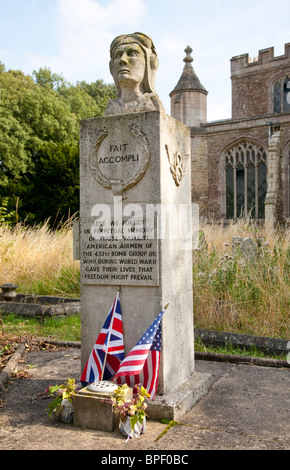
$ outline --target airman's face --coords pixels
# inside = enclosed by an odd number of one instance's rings
[[[124,44],[117,47],[114,52],[113,60],[113,64],[114,74],[116,79],[121,82],[125,80],[130,80],[141,84],[144,78],[146,62],[144,53],[140,46],[136,43],[131,43],[129,44]]]

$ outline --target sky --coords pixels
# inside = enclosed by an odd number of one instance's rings
[[[113,83],[109,70],[109,49],[111,41],[118,35],[137,31],[145,33],[152,38],[156,48],[160,64],[157,75],[156,88],[168,114],[170,114],[170,100],[169,95],[176,85],[183,71],[185,54],[184,49],[189,45],[193,50],[193,67],[202,84],[207,90],[208,121],[231,118],[231,96],[230,59],[235,56],[248,53],[251,58],[258,56],[259,50],[274,46],[274,56],[284,55],[284,45],[290,41],[289,0],[215,0],[8,0],[0,0],[0,62],[4,63],[7,69],[20,69],[26,74],[30,74],[41,67],[48,67],[55,73],[62,74],[66,80],[74,84],[78,81],[92,82],[101,78],[107,83]]]

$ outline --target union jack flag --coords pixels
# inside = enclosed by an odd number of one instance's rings
[[[121,309],[119,295],[119,291],[117,294],[101,331],[92,350],[81,376],[81,381],[85,386],[89,383],[100,381],[101,379],[108,380],[116,373],[120,364],[124,358],[124,350],[123,331]],[[105,360],[106,362],[103,377],[101,376]]]
[[[159,374],[160,359],[161,351],[161,321],[165,310],[161,311],[161,312],[135,346],[122,362],[113,380],[120,384],[126,383],[133,388],[136,384],[140,384],[144,386],[152,399],[153,399],[156,392]]]

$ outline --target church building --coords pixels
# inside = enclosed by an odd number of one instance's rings
[[[201,218],[210,221],[214,220],[225,221],[244,216],[273,225],[277,222],[284,223],[290,215],[290,192],[289,188],[290,178],[290,43],[286,43],[284,55],[275,57],[273,48],[260,50],[257,58],[251,60],[247,53],[231,58],[232,105],[232,118],[207,123],[207,97],[208,93],[199,80],[192,65],[192,50],[189,46],[185,49],[186,55],[184,59],[185,65],[179,81],[170,95],[171,101],[171,115],[191,128],[192,165],[192,202],[199,204]]]

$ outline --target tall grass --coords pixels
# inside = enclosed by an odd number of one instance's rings
[[[289,227],[269,232],[263,227],[256,227],[245,221],[240,221],[226,226],[211,224],[206,224],[200,227],[203,235],[198,249],[194,252],[193,275],[194,308],[195,312],[195,326],[201,328],[288,338],[290,337],[290,323],[289,300],[290,289],[289,276],[290,259],[289,236]],[[252,259],[245,258],[239,250],[232,250],[232,237],[252,238],[257,248],[257,256]]]
[[[79,295],[79,262],[73,260],[73,241],[72,220],[70,220],[60,226],[55,230],[51,230],[47,221],[42,226],[32,227],[19,224],[12,228],[4,224],[0,225],[0,284],[10,282],[19,286],[17,292],[39,295],[44,295],[67,296],[71,297]]]
[[[245,221],[241,221],[224,227],[220,224],[202,224],[200,228],[203,234],[199,247],[193,254],[193,291],[195,327],[286,338],[290,338],[289,294],[290,290],[289,277],[290,256],[289,239],[289,228],[269,232],[263,227],[256,227]],[[25,293],[79,297],[79,285],[80,263],[73,260],[73,246],[72,219],[55,230],[50,229],[48,223],[38,227],[30,227],[20,224],[13,228],[4,224],[0,225],[0,284],[10,282],[19,285],[18,292]],[[257,257],[253,260],[244,259],[240,252],[234,253],[232,249],[232,237],[251,237],[257,245]]]

